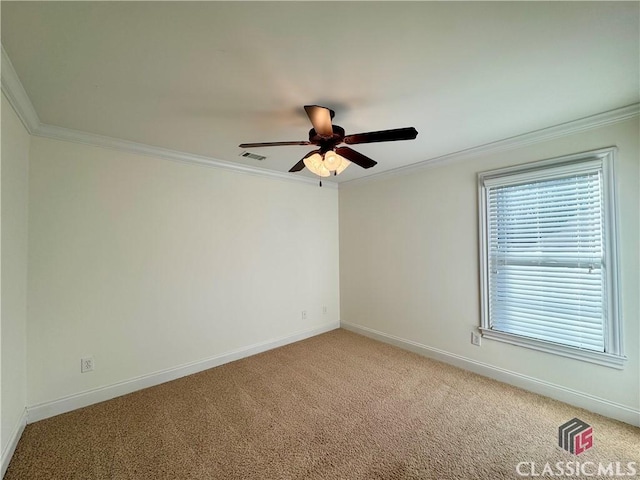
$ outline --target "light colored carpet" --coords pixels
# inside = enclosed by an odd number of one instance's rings
[[[540,471],[546,462],[604,462],[620,462],[624,473],[628,462],[636,461],[640,472],[640,429],[635,428],[402,350],[343,330],[336,331],[27,426],[4,480],[179,479],[495,479],[524,478],[515,473],[518,462],[535,462]],[[557,427],[575,416],[594,426],[595,446],[577,457],[557,447]]]

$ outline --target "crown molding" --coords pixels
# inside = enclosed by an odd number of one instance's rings
[[[317,178],[270,170],[262,168],[221,160],[211,157],[184,152],[76,130],[41,123],[39,118],[3,46],[1,46],[1,89],[30,135],[111,149],[183,163],[198,165],[229,170],[239,173],[255,175],[317,186],[318,182]],[[334,181],[326,181],[322,182],[324,188],[337,189],[339,185]]]
[[[356,185],[417,172],[432,167],[469,159],[483,155],[496,153],[550,140],[624,121],[640,115],[640,102],[628,106],[546,128],[477,146],[425,160],[420,162],[374,174],[360,178],[341,182],[339,187]]]
[[[15,70],[3,46],[1,48],[1,89],[28,132],[31,134],[40,126],[40,120],[26,92],[23,87]]]
[[[41,123],[33,133],[35,136],[105,148],[183,163],[229,170],[239,173],[255,175],[282,180],[311,184],[317,186],[319,179],[303,176],[225,161],[206,156],[168,149],[96,134]],[[323,182],[323,187],[338,189],[337,182]]]
[[[25,127],[31,135],[112,149],[180,162],[225,169],[241,173],[250,174],[316,185],[318,179],[225,161],[209,157],[164,148],[41,123],[37,114],[6,52],[2,46],[1,80],[2,90]],[[638,116],[640,112],[640,102],[632,105],[535,131],[432,158],[410,165],[389,170],[364,177],[340,182],[340,188],[412,173],[435,166],[468,159],[490,153],[495,153],[549,140],[623,121]],[[330,188],[338,188],[338,183],[331,181],[324,181],[323,186]]]

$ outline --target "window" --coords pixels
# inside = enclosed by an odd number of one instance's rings
[[[479,179],[482,309],[481,331],[484,337],[604,365],[621,368],[624,360],[622,349],[621,324],[618,306],[615,205],[613,170],[614,148],[481,173]]]

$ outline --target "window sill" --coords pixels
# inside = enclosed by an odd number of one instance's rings
[[[483,337],[519,346],[583,361],[622,370],[627,357],[586,350],[534,339],[484,328],[480,328]]]

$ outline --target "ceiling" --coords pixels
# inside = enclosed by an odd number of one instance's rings
[[[2,43],[42,123],[284,172],[311,149],[303,146],[261,148],[250,151],[268,157],[261,162],[240,157],[239,143],[248,142],[307,140],[310,125],[302,106],[316,103],[336,110],[334,121],[349,133],[413,126],[420,132],[416,140],[353,147],[379,162],[369,171],[353,165],[336,179],[345,181],[421,162],[432,158],[633,104],[640,100],[639,2],[108,2],[1,2]],[[306,170],[295,175],[313,176]]]

